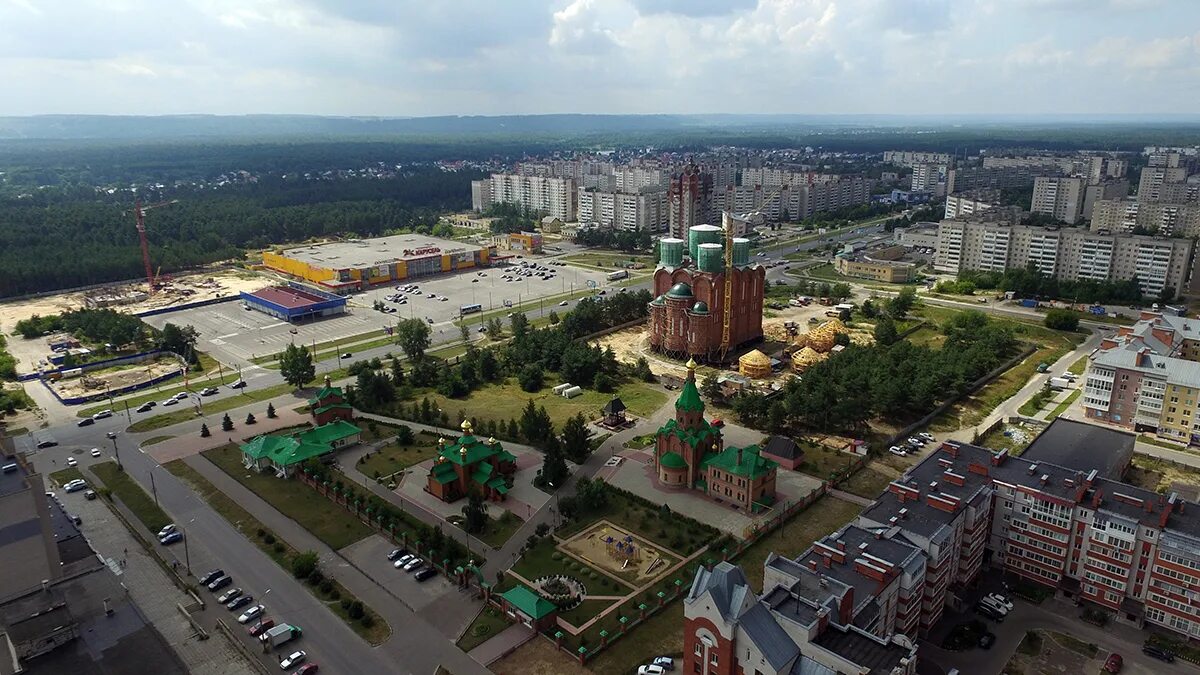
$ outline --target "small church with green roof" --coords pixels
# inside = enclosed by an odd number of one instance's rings
[[[471,422],[464,420],[461,427],[463,434],[456,442],[448,444],[444,439],[438,439],[439,451],[428,473],[426,491],[447,503],[466,497],[473,489],[490,501],[503,501],[511,488],[513,474],[516,470],[516,457],[503,448],[502,444],[494,438],[483,439],[473,436]]]
[[[777,463],[762,456],[759,446],[749,446],[744,448],[724,447],[720,420],[709,422],[704,417],[704,405],[695,382],[695,361],[688,360],[688,374],[676,403],[676,416],[664,424],[657,432],[655,451],[655,475],[659,483],[665,487],[701,490],[711,498],[748,512],[757,512],[775,501]]]

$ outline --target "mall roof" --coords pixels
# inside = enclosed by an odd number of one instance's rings
[[[284,257],[328,269],[340,269],[363,268],[395,262],[400,260],[409,261],[442,254],[480,250],[480,245],[415,234],[404,234],[370,239],[341,241],[293,248],[283,251]]]

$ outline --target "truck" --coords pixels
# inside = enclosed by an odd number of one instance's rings
[[[630,275],[627,270],[619,270],[607,274],[607,281],[614,281],[626,278]]]
[[[1064,389],[1069,388],[1072,384],[1070,380],[1064,377],[1051,377],[1049,381],[1049,386],[1053,389]]]
[[[1023,307],[1031,308],[1035,308],[1039,305],[1036,300],[1031,298],[1028,298],[1020,300],[1019,305]]]
[[[1093,305],[1088,308],[1089,313],[1093,315],[1102,316],[1106,314],[1105,306],[1099,305]]]
[[[260,640],[265,644],[273,648],[288,642],[293,639],[301,637],[302,631],[300,627],[287,624],[282,624],[273,627],[267,631],[260,635]]]

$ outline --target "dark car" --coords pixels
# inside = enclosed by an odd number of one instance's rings
[[[309,662],[305,664],[295,671],[293,675],[314,675],[318,670],[318,664]]]
[[[996,640],[996,635],[990,632],[986,632],[979,638],[978,645],[981,648],[986,650],[992,647]]]
[[[142,413],[150,411],[154,406],[154,405],[148,402],[143,404],[136,409],[136,412]]]
[[[1143,653],[1154,658],[1170,663],[1175,662],[1175,655],[1171,652],[1163,648],[1153,645],[1145,645],[1142,649]]]
[[[981,602],[976,604],[975,608],[978,613],[998,623],[1002,623],[1004,619],[1004,614],[1003,614],[987,604]]]
[[[226,603],[226,608],[231,611],[239,609],[253,602],[253,597],[249,595],[242,595]]]
[[[79,420],[76,425],[79,427],[89,426],[95,424],[95,420],[89,417]]]
[[[397,548],[390,551],[387,555],[387,560],[393,561],[409,552],[403,548]]]
[[[217,569],[209,572],[199,579],[199,583],[206,586],[224,575],[223,570]]]
[[[423,582],[437,575],[437,571],[431,567],[426,567],[415,574],[414,577],[418,582]]]
[[[1112,653],[1107,659],[1102,669],[1106,672],[1115,674],[1121,672],[1123,665],[1123,657],[1117,653]]]
[[[275,622],[273,618],[265,618],[256,623],[248,629],[248,631],[250,636],[257,637],[274,626]]]
[[[208,586],[209,590],[214,592],[223,588],[231,584],[233,581],[232,577],[224,575],[209,583]]]

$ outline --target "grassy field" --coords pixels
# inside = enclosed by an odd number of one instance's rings
[[[569,399],[552,394],[552,386],[558,381],[548,380],[549,386],[536,393],[524,392],[512,377],[500,384],[487,385],[476,390],[463,399],[450,399],[435,393],[419,393],[414,396],[417,401],[427,396],[436,407],[445,411],[453,419],[460,410],[480,421],[494,420],[498,423],[520,418],[527,401],[532,398],[536,406],[544,406],[556,426],[560,427],[566,419],[580,412],[588,419],[598,416],[600,410],[614,395],[620,397],[632,414],[646,417],[662,406],[667,400],[666,394],[642,382],[627,382],[619,386],[614,394],[606,394],[586,389],[582,395]]]
[[[358,342],[363,342],[386,335],[385,329],[378,329],[343,338],[316,343],[315,347],[319,356],[322,351],[336,352],[339,348],[356,346]],[[250,360],[257,364],[262,364],[274,362],[279,354],[275,353],[256,357]],[[313,345],[307,344],[309,351],[313,352]]]
[[[291,559],[298,552],[283,541],[265,538],[270,531],[259,521],[182,460],[174,460],[164,465],[168,471],[179,478],[244,536],[284,569],[291,572]],[[336,580],[329,594],[308,583],[301,584],[332,612],[372,645],[382,644],[391,634],[390,626],[369,606],[364,607],[366,614],[372,617],[372,625],[368,627],[350,618],[347,611],[340,604],[340,598],[357,599]],[[338,597],[334,598],[334,589]]]
[[[59,470],[48,475],[51,481],[60,487],[73,480],[85,478],[77,468],[72,467]]]
[[[114,462],[104,462],[90,466],[90,471],[98,477],[111,492],[113,496],[119,499],[146,527],[152,533],[156,533],[163,527],[172,521],[146,492],[124,472],[119,470]]]
[[[396,443],[389,444],[361,459],[357,465],[357,469],[366,476],[373,478],[390,475],[398,471],[436,456],[437,452],[437,435],[429,432],[420,432],[415,434],[414,443],[407,446],[402,446]]]
[[[1045,419],[1052,421],[1064,413],[1076,399],[1078,399],[1082,392],[1083,391],[1078,389],[1073,391],[1047,415]]]
[[[715,529],[689,520],[674,512],[665,514],[656,508],[649,508],[616,491],[609,491],[608,505],[603,510],[587,512],[584,516],[560,528],[557,533],[562,539],[584,530],[596,521],[607,520],[617,526],[644,537],[676,553],[687,556],[706,545],[719,535]]]
[[[314,362],[318,362],[336,359],[340,354],[351,353],[396,344],[396,338],[386,335],[361,342],[351,343],[347,341],[339,343],[327,350],[319,350],[313,358]],[[269,356],[252,359],[255,363],[261,363],[265,368],[276,370],[280,367],[277,358],[281,352]]]
[[[828,479],[830,475],[836,471],[845,469],[854,461],[855,457],[849,454],[814,443],[801,441],[801,445],[804,452],[803,462],[797,467],[800,471],[823,480]]]
[[[558,552],[552,538],[543,538],[532,548],[527,550],[514,567],[513,571],[527,579],[535,579],[543,575],[565,574],[581,579],[587,586],[589,594],[598,595],[624,595],[632,590],[629,585],[603,571],[576,561]]]
[[[489,665],[489,670],[498,675],[589,675],[595,671],[580,666],[577,660],[558,650],[552,642],[540,637],[535,637],[507,656]],[[625,671],[619,675],[628,675]],[[682,627],[682,616],[679,623]]]
[[[795,557],[805,550],[816,540],[835,531],[855,518],[863,507],[829,496],[825,496],[794,516],[782,526],[745,549],[736,561],[742,568],[755,591],[762,592],[763,568],[768,554],[772,552],[782,556]]]
[[[154,436],[147,440],[142,442],[140,445],[144,447],[157,444],[175,438],[175,436],[171,435],[158,435]]]
[[[1087,366],[1088,356],[1083,356],[1078,359],[1068,368],[1068,372],[1080,376],[1082,376]]]
[[[652,256],[622,253],[618,252],[590,252],[566,255],[561,258],[564,262],[575,263],[595,267],[614,268],[618,267],[623,268],[630,264],[637,263],[651,267],[655,262]]]
[[[223,374],[191,379],[186,387],[172,379],[172,385],[160,385],[150,391],[126,398],[103,403],[83,408],[77,411],[77,417],[89,417],[102,410],[110,409],[123,413],[127,404],[131,412],[143,403],[150,401],[158,402],[185,391],[198,392],[202,389],[211,386],[216,387],[233,382],[238,379],[237,370],[227,369]]]
[[[493,518],[489,516],[483,533],[476,536],[483,542],[494,548],[499,548],[526,522],[509,511],[505,511],[500,518]]]
[[[467,628],[457,643],[458,647],[464,652],[468,652],[504,630],[510,625],[500,610],[489,605],[482,610]]]
[[[202,454],[234,479],[266,501],[282,513],[294,520],[323,542],[335,550],[343,548],[372,534],[372,530],[351,513],[331,504],[328,499],[296,481],[281,479],[246,470],[241,463],[241,455],[236,446],[230,444],[206,451]]]
[[[492,318],[498,317],[503,319],[510,313],[522,311],[531,311],[540,307],[547,309],[556,309],[557,303],[564,300],[572,300],[595,295],[597,291],[585,288],[579,290],[564,292],[523,301],[510,307],[501,307],[495,310],[469,315],[453,322],[455,326],[464,325],[473,326],[485,323]],[[563,308],[563,312],[569,308]]]
[[[889,483],[899,477],[899,472],[888,468],[880,462],[876,461],[867,464],[854,474],[846,481],[839,485],[839,489],[866,498],[875,499],[886,489]]]
[[[564,612],[560,612],[559,617],[568,623],[578,628],[584,624],[593,617],[602,612],[614,604],[615,600],[593,599],[585,599],[576,607]]]
[[[683,601],[677,600],[656,615],[640,625],[611,648],[605,650],[597,657],[588,663],[589,670],[600,675],[623,675],[636,672],[637,667],[648,662],[654,657],[663,655],[676,657],[677,664],[683,653]]]

